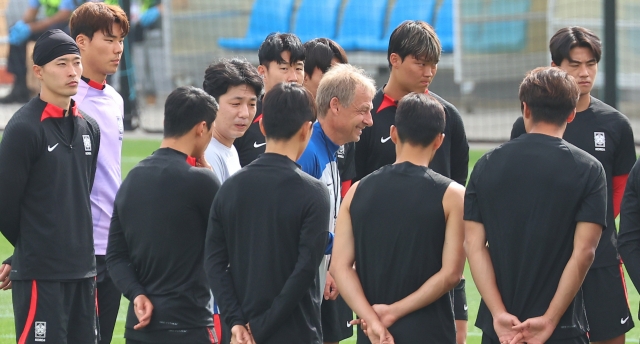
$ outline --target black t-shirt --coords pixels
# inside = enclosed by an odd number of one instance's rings
[[[562,139],[540,134],[525,134],[485,154],[475,165],[466,190],[464,219],[482,223],[485,229],[490,254],[495,272],[497,285],[507,311],[522,320],[543,315],[546,311],[557,289],[560,278],[573,250],[573,240],[577,222],[588,222],[606,225],[606,181],[604,168],[595,158]],[[584,335],[588,328],[581,293],[578,293],[559,323],[550,339],[556,340]],[[496,340],[492,317],[486,305],[481,302],[476,325]]]
[[[322,339],[319,303],[314,302],[318,291],[312,287],[324,253],[329,225],[330,210],[328,189],[322,182],[303,172],[297,164],[285,156],[266,152],[256,160],[226,180],[212,204],[206,242],[205,267],[223,322],[223,331],[238,325],[250,324],[255,341],[262,344],[277,343],[298,343],[321,344]],[[227,344],[230,337],[225,337]]]
[[[613,177],[628,174],[636,161],[634,137],[628,118],[610,106],[591,96],[591,101],[587,110],[577,113],[574,120],[567,125],[563,139],[595,157],[605,168],[607,183],[607,228],[603,233],[596,251],[596,255],[592,268],[616,265],[620,264],[616,248],[617,235],[613,207]],[[515,138],[525,133],[524,122],[521,116],[515,121],[511,134],[511,139]]]
[[[373,101],[373,108],[371,112],[373,120],[373,125],[364,129],[360,140],[356,144],[356,154],[355,158],[356,172],[356,177],[354,181],[359,180],[381,167],[395,162],[396,157],[394,144],[390,139],[390,126],[395,124],[395,114],[397,107],[397,102],[384,93],[384,86],[376,92]],[[456,108],[451,104],[432,92],[428,93],[441,103],[444,108],[446,117],[445,137],[441,147],[437,150],[433,159],[430,164],[430,168],[439,173],[454,180],[460,184],[465,186],[468,173],[469,148],[462,119]]]
[[[340,147],[337,153],[337,158],[338,170],[340,175],[340,179],[342,182],[349,181],[353,180],[356,176],[355,161],[355,142],[350,142]]]
[[[264,95],[258,98],[256,106],[256,115],[252,123],[243,136],[234,140],[233,144],[237,150],[241,166],[243,167],[249,164],[253,161],[257,159],[259,155],[265,152],[266,145],[266,141],[264,136],[260,130],[259,122],[262,117],[262,103]]]
[[[140,340],[161,330],[175,331],[213,325],[212,312],[208,307],[211,297],[203,266],[204,258],[204,244],[209,212],[213,199],[220,186],[218,179],[211,170],[193,167],[186,162],[187,155],[169,148],[160,148],[132,169],[117,193],[110,230],[106,258],[110,275],[116,285],[130,301],[125,328],[125,338]],[[154,305],[153,316],[149,325],[141,330],[132,330],[138,321],[133,309],[133,300],[140,294],[146,295]]]
[[[406,297],[420,288],[425,282],[442,268],[442,257],[446,226],[446,221],[442,201],[445,192],[452,181],[428,168],[406,163],[385,166],[362,179],[354,195],[350,209],[353,227],[357,272],[369,304],[391,304]],[[433,303],[398,320],[389,330],[397,343],[456,343],[456,336],[451,300],[448,292]],[[357,343],[370,343],[367,337],[359,331]]]

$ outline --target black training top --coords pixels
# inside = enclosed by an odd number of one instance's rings
[[[263,94],[258,100],[256,106],[256,116],[243,136],[234,140],[233,144],[237,150],[241,166],[243,167],[249,164],[253,161],[258,158],[259,155],[265,152],[266,145],[266,141],[264,136],[260,130],[259,122],[262,117],[262,103],[264,96]]]
[[[606,226],[606,182],[604,169],[598,161],[586,152],[561,139],[541,134],[525,134],[483,155],[475,165],[466,189],[464,215],[465,220],[478,222],[484,225],[489,252],[495,272],[497,285],[507,311],[522,320],[543,315],[555,294],[562,274],[573,250],[573,240],[577,222],[590,222]],[[588,329],[581,292],[579,292],[564,314],[550,339],[557,340],[582,336]],[[497,340],[491,315],[486,305],[481,301],[476,324],[484,333]]]
[[[125,337],[135,339],[138,333],[150,334],[158,330],[179,330],[213,325],[212,310],[207,308],[211,297],[203,268],[204,254],[204,242],[210,206],[220,185],[219,181],[211,170],[193,167],[186,162],[187,155],[170,148],[161,148],[135,166],[123,182],[116,196],[107,249],[106,258],[111,277],[116,285],[131,302],[127,315]],[[151,324],[140,330],[132,330],[138,321],[133,308],[133,300],[140,294],[146,295],[154,306]]]
[[[383,92],[384,85],[376,94],[373,100],[373,107],[372,111],[373,125],[364,129],[360,139],[356,144],[356,154],[355,158],[356,170],[356,180],[359,180],[381,167],[395,162],[396,157],[394,144],[390,139],[390,126],[395,123],[395,115],[398,103]],[[465,185],[468,174],[469,148],[462,119],[456,108],[451,104],[432,92],[427,93],[440,102],[444,108],[446,117],[445,137],[441,147],[437,151],[430,166],[434,171],[452,179],[460,184]]]
[[[616,265],[620,264],[616,248],[617,234],[615,224],[613,201],[613,177],[628,174],[636,161],[634,137],[628,118],[610,106],[591,96],[591,101],[587,110],[577,113],[574,120],[567,125],[563,139],[595,157],[605,168],[607,183],[607,228],[603,233],[596,251],[596,255],[592,268]],[[521,116],[514,123],[511,134],[512,140],[525,132],[524,122]]]
[[[349,181],[353,180],[356,176],[355,165],[355,142],[350,142],[340,147],[337,153],[337,160],[338,170],[340,175],[340,179],[342,182]]]
[[[12,264],[11,280],[71,280],[91,277],[96,275],[93,242],[93,229],[91,213],[90,194],[95,173],[100,137],[99,128],[95,120],[77,110],[72,99],[68,116],[67,111],[42,101],[39,97],[35,97],[14,114],[6,126],[0,146],[0,231],[15,248]]]
[[[215,199],[211,211],[206,243],[205,265],[208,277],[223,320],[228,328],[249,323],[256,342],[263,344],[276,343],[301,343],[322,344],[320,309],[313,301],[316,296],[312,287],[326,247],[330,208],[328,190],[323,183],[302,171],[298,165],[285,156],[266,152],[255,161],[226,180]]]
[[[366,297],[370,304],[392,304],[413,293],[442,268],[442,257],[446,226],[446,221],[442,202],[444,194],[452,181],[428,168],[405,162],[400,164],[385,166],[361,180],[354,194],[350,209],[355,245],[356,269]],[[398,320],[389,329],[396,343],[456,343],[456,333],[450,295],[447,293],[433,303]],[[357,343],[370,343],[369,339],[359,330]]]
[[[627,271],[635,286],[640,286],[640,160],[637,160],[629,175],[621,206],[620,219],[620,231],[618,235],[618,250],[625,264]]]

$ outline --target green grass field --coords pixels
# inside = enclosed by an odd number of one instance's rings
[[[122,160],[123,178],[134,165],[159,147],[159,140],[139,140],[125,139],[123,146],[123,155]],[[15,343],[15,334],[10,291],[0,292],[0,343]],[[473,344],[480,343],[481,332],[473,326],[480,300],[479,295],[467,266],[464,271],[467,281],[467,294],[469,310],[469,332],[468,343]],[[121,304],[118,320],[112,343],[124,344],[123,334],[124,330],[125,312],[129,302],[123,298]],[[632,316],[636,321],[640,296],[631,282],[627,277],[627,283],[629,295],[629,300],[632,310]],[[4,238],[0,236],[0,260],[11,255],[13,248]],[[627,334],[627,343],[638,343],[640,336],[640,325]],[[470,154],[470,172],[477,159],[482,155],[483,151],[472,150]],[[352,339],[341,342],[345,344],[354,344],[356,339]]]

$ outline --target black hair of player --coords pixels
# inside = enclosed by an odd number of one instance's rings
[[[600,61],[602,53],[602,43],[598,36],[594,34],[591,30],[577,26],[563,28],[557,31],[551,39],[549,46],[552,60],[556,66],[560,66],[565,59],[570,60],[570,51],[576,47],[581,47],[590,49],[597,63]]]
[[[231,59],[222,59],[217,62],[212,64],[206,69],[203,84],[203,88],[207,93],[215,98],[219,102],[220,97],[228,92],[229,88],[244,85],[250,87],[258,98],[261,94],[264,87],[262,79],[258,73],[257,69],[247,61],[236,58]]]
[[[392,53],[396,53],[403,61],[408,56],[412,56],[417,59],[423,59],[429,63],[438,64],[442,50],[440,41],[431,25],[423,21],[417,20],[408,20],[401,23],[392,33],[389,42],[387,54],[387,59],[391,69],[391,64],[390,57]]]
[[[332,40],[327,38],[317,38],[306,42],[303,46],[305,51],[305,58],[304,71],[306,75],[312,75],[315,69],[318,68],[322,73],[326,73],[331,66],[332,60],[335,58],[339,63],[344,64],[348,63],[348,59],[344,50],[339,44]]]
[[[262,110],[263,114],[262,121],[266,138],[270,139],[287,141],[293,137],[300,129],[304,123],[311,122],[315,122],[317,115],[316,106],[313,97],[309,91],[301,85],[293,83],[278,83],[264,97]]]
[[[261,45],[258,52],[259,64],[268,68],[270,62],[276,62],[279,64],[285,63],[284,59],[280,56],[283,51],[289,51],[291,55],[288,64],[293,65],[299,61],[305,61],[305,55],[303,46],[299,38],[295,34],[287,33],[271,33],[266,38]]]
[[[553,67],[539,67],[529,72],[521,83],[519,90],[519,97],[521,104],[521,108],[524,109],[523,103],[526,103],[531,113],[532,119],[534,123],[543,122],[560,126],[564,125],[571,114],[575,110],[580,93],[579,86],[573,77],[561,69]]]
[[[191,86],[185,87],[180,87],[171,92],[167,98],[165,103],[164,116],[164,138],[178,138],[183,136],[193,129],[194,126],[205,120],[208,130],[216,117],[218,109],[218,104],[214,98],[201,89]]]
[[[399,101],[395,116],[395,126],[397,129],[398,137],[401,142],[424,147],[429,146],[435,139],[440,134],[444,133],[446,123],[444,107],[436,99],[429,95],[422,93],[409,93]]]

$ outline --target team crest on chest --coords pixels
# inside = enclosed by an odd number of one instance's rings
[[[598,151],[605,151],[605,147],[606,141],[604,132],[594,132],[594,138],[595,150]]]
[[[344,159],[345,155],[345,152],[344,145],[342,146],[340,146],[337,152],[337,157],[343,159]]]
[[[85,152],[86,155],[91,155],[92,148],[91,139],[89,135],[82,135]]]

